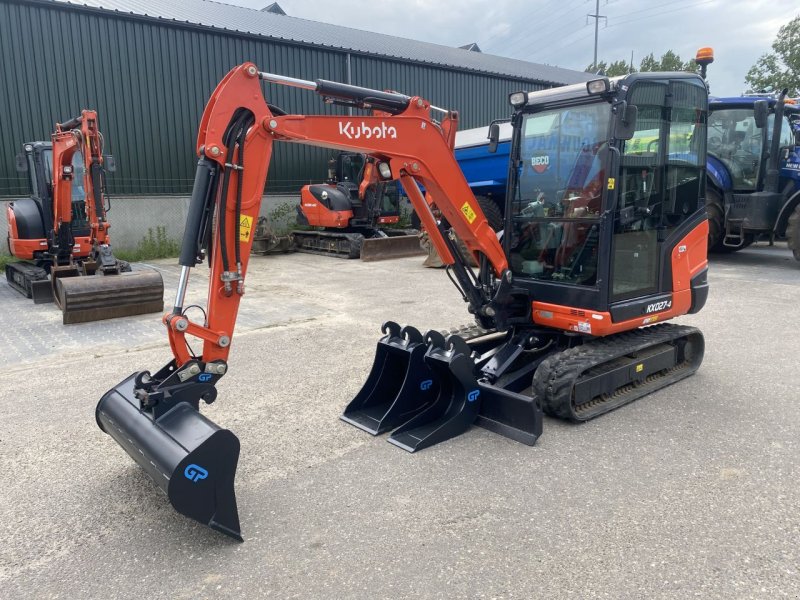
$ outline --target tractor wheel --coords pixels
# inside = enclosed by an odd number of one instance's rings
[[[788,243],[788,247],[792,250],[795,259],[800,261],[800,205],[798,205],[789,218],[786,233],[786,238]]]
[[[502,230],[504,227],[504,217],[497,203],[489,197],[485,196],[476,196],[477,201],[489,224],[495,232]]]
[[[716,252],[724,252],[732,250],[723,245],[724,234],[725,230],[724,221],[724,212],[721,199],[718,193],[712,189],[708,189],[706,195],[706,208],[708,216],[709,231],[708,244],[709,251]]]

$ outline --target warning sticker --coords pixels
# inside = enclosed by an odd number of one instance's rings
[[[614,190],[615,188],[615,178],[608,178],[607,187],[608,190]]]
[[[460,210],[465,216],[468,222],[471,224],[473,223],[477,216],[473,209],[467,201],[462,206]]]
[[[240,233],[239,240],[243,242],[249,242],[251,234],[253,219],[252,217],[245,215],[241,215],[240,220]]]

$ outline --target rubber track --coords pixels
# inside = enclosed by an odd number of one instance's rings
[[[662,324],[588,341],[579,346],[562,351],[546,359],[535,372],[532,391],[542,399],[544,411],[549,415],[574,421],[585,421],[610,411],[695,373],[702,360],[702,346],[700,350],[699,360],[695,350],[693,363],[685,362],[665,371],[651,375],[639,384],[633,383],[623,386],[612,394],[592,401],[576,409],[572,402],[574,385],[583,374],[602,365],[643,349],[693,335],[702,336],[701,331],[693,327],[670,324]]]
[[[355,259],[359,257],[364,237],[360,234],[344,233],[301,231],[294,231],[293,233],[298,251],[304,253],[316,254],[348,259]],[[336,251],[322,250],[305,245],[306,242],[316,241],[320,244],[321,240],[330,240],[347,241],[349,246],[347,251]]]

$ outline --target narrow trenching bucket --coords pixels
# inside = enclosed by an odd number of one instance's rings
[[[437,384],[437,395],[430,405],[395,431],[389,438],[389,442],[410,452],[414,452],[452,438],[466,431],[475,420],[479,413],[481,402],[481,389],[475,377],[475,364],[471,356],[471,349],[462,338],[452,335],[445,339],[443,335],[435,331],[430,331],[424,336],[428,348],[423,360],[435,375],[433,379]]]
[[[54,281],[54,296],[56,304],[63,310],[63,324],[79,323],[163,311],[163,280],[160,273],[154,270],[139,271],[108,275],[99,274],[70,277],[57,277]]]
[[[427,346],[421,333],[412,326],[401,327],[398,323],[388,321],[381,326],[385,336],[379,340],[372,368],[364,386],[347,406],[341,419],[374,435],[381,434],[404,423],[432,403],[438,392],[438,385],[430,369],[424,361]]]
[[[206,418],[187,401],[178,402],[161,415],[142,409],[134,391],[139,373],[134,373],[103,396],[96,407],[96,420],[102,431],[110,435],[150,476],[159,488],[166,493],[172,506],[180,513],[237,540],[242,541],[234,488],[234,482],[240,447],[238,438],[228,430],[222,429]]]

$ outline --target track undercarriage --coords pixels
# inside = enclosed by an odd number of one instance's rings
[[[365,385],[345,409],[341,419],[375,435],[394,430],[388,441],[412,453],[460,434],[474,424],[532,446],[541,434],[543,414],[574,421],[585,421],[601,415],[695,373],[702,361],[704,344],[701,332],[693,327],[663,324],[603,338],[588,338],[546,330],[524,329],[506,332],[471,328],[422,334],[414,328],[388,322],[382,327],[386,335],[379,341],[374,364]]]
[[[355,229],[346,231],[323,231],[319,230],[293,231],[296,246],[299,252],[318,254],[350,259],[361,259],[365,261],[383,260],[424,254],[422,253],[416,231],[399,229],[372,230],[368,229]]]

